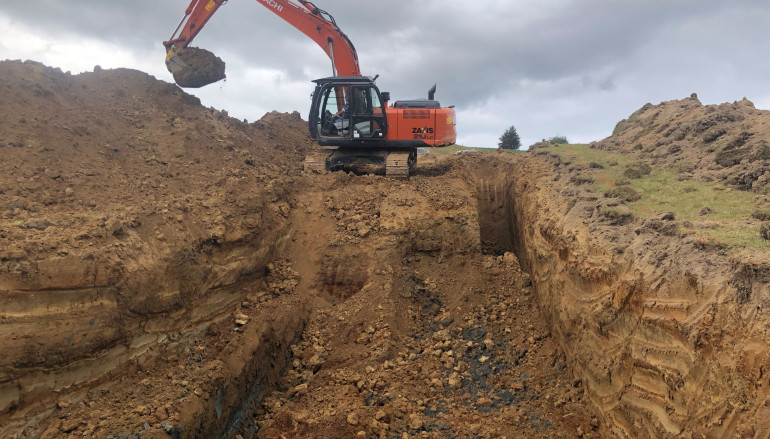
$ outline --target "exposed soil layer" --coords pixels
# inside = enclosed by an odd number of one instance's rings
[[[214,321],[228,316],[244,296],[244,285],[261,281],[268,264],[276,258],[291,209],[290,174],[312,146],[299,115],[269,114],[251,125],[228,117],[224,112],[201,107],[196,98],[140,72],[128,70],[97,71],[74,76],[33,63],[5,62],[0,63],[4,83],[0,97],[0,160],[4,170],[0,179],[0,281],[2,358],[0,362],[0,410],[5,418],[0,429],[18,423],[40,429],[40,421],[53,415],[51,402],[63,394],[73,394],[78,401],[86,388],[114,382],[128,369],[163,354],[161,347],[181,337],[194,336]]]
[[[598,181],[604,171],[576,160],[570,164],[535,147],[532,152],[542,160],[523,161],[511,172],[513,183],[509,190],[516,200],[507,207],[516,226],[515,247],[524,268],[530,273],[551,332],[564,348],[571,368],[582,378],[586,391],[615,437],[766,437],[770,434],[766,372],[768,364],[766,305],[770,287],[767,267],[770,262],[768,251],[730,249],[693,234],[692,225],[680,219],[676,212],[648,212],[642,219],[630,213],[631,201],[622,194],[590,192],[582,182],[588,173]],[[747,99],[731,104],[703,106],[694,97],[645,106],[617,126],[614,136],[591,145],[595,150],[612,150],[632,157],[641,172],[679,170],[679,179],[760,193],[753,198],[758,207],[767,206],[765,183],[770,165],[762,156],[770,113],[755,109]],[[733,163],[720,163],[719,153],[739,149],[747,153]],[[702,133],[714,128],[726,138],[718,141]],[[755,226],[756,219],[746,218],[742,223]],[[751,184],[739,184],[749,172]],[[734,140],[740,137],[747,141],[739,146]]]
[[[408,181],[394,181],[376,175],[303,174],[302,158],[315,148],[299,115],[271,113],[254,123],[232,119],[224,112],[205,108],[177,87],[132,70],[97,71],[73,76],[36,63],[0,62],[0,165],[0,334],[0,436],[15,438],[103,437],[110,438],[220,437],[224,438],[473,437],[768,437],[766,307],[769,280],[766,254],[732,254],[673,232],[677,216],[609,218],[598,213],[605,206],[621,207],[623,199],[588,192],[577,178],[577,167],[548,154],[470,154],[446,157],[420,156],[419,171]],[[620,150],[654,166],[679,166],[685,154],[694,165],[685,178],[732,182],[746,172],[758,173],[744,189],[762,191],[765,168],[751,154],[762,154],[761,133],[769,116],[744,102],[708,109],[693,98],[644,107],[594,148]],[[741,160],[705,165],[719,153],[706,147],[738,129],[750,133],[743,145],[720,145],[720,152],[752,147]],[[706,142],[697,120],[713,120],[727,133]],[[680,149],[639,153],[675,135]]]

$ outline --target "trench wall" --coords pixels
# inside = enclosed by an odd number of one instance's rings
[[[210,323],[230,315],[235,305],[243,300],[243,286],[260,282],[266,267],[284,247],[289,234],[289,222],[279,208],[281,203],[271,203],[267,196],[258,199],[243,213],[224,218],[220,226],[193,233],[179,235],[176,240],[157,243],[147,239],[142,230],[124,226],[113,244],[86,253],[51,257],[34,264],[35,269],[23,275],[0,276],[0,334],[6,351],[0,358],[0,437],[29,428],[36,429],[55,413],[57,399],[64,395],[75,401],[91,388],[121,376],[132,365],[152,364],[168,344],[203,331]],[[222,375],[223,389],[229,389],[218,396],[233,399],[244,398],[243,390],[265,374],[247,362],[227,366]],[[277,341],[268,345],[280,355],[302,325],[302,318],[276,323],[269,328]],[[250,352],[267,349],[258,342],[242,348]],[[230,379],[242,381],[240,386],[228,385]],[[276,359],[273,369],[280,368]]]
[[[637,238],[621,255],[615,246],[594,234],[578,213],[591,205],[562,196],[555,187],[549,165],[521,161],[518,169],[500,176],[489,176],[479,184],[483,191],[496,193],[486,197],[501,199],[512,244],[524,269],[529,271],[541,308],[554,336],[564,348],[571,370],[603,417],[603,427],[612,437],[639,438],[679,437],[770,437],[770,402],[768,398],[770,356],[766,333],[770,323],[766,310],[769,288],[761,267],[742,264],[724,265],[723,256],[705,253],[692,259],[692,247],[670,247],[666,258],[645,253],[642,238]],[[731,273],[736,269],[750,274],[737,279]]]

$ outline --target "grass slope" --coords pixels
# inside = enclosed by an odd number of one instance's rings
[[[678,221],[683,221],[683,235],[692,232],[702,240],[737,250],[745,249],[770,250],[770,241],[761,238],[759,230],[761,223],[753,217],[761,210],[754,193],[727,188],[719,184],[692,180],[679,180],[677,170],[652,167],[640,164],[635,157],[591,148],[587,145],[563,145],[543,147],[536,149],[560,156],[562,163],[579,171],[571,180],[576,184],[582,184],[588,190],[605,196],[625,198],[628,206],[636,217],[644,219],[660,215],[667,212],[674,212]]]

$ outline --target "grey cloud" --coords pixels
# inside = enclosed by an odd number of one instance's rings
[[[770,4],[757,0],[628,0],[552,0],[547,2],[431,0],[358,1],[316,0],[316,5],[330,12],[357,47],[364,74],[381,74],[379,84],[398,98],[422,97],[433,83],[438,83],[438,98],[445,104],[455,104],[460,111],[483,108],[492,109],[490,102],[509,100],[503,107],[517,128],[535,137],[553,135],[546,124],[556,116],[569,126],[559,127],[560,133],[580,137],[595,133],[604,125],[608,135],[615,123],[646,102],[681,98],[696,90],[701,95],[734,101],[745,95],[754,100],[770,101],[763,85],[770,68],[762,55],[766,45],[765,27],[770,18]],[[150,54],[156,47],[162,64],[162,41],[170,36],[188,4],[187,0],[117,0],[96,2],[92,0],[29,0],[5,4],[2,13],[53,38],[64,35],[94,38]],[[231,0],[215,15],[194,44],[230,58],[231,64],[283,71],[284,81],[298,83],[329,74],[329,63],[322,51],[305,37],[252,0]],[[563,105],[571,101],[579,116],[549,110],[549,106]],[[536,102],[539,115],[528,114]],[[511,124],[500,124],[500,133]],[[472,133],[474,127],[459,127]]]

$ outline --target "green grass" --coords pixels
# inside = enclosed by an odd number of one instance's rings
[[[462,145],[453,144],[448,146],[438,147],[427,148],[431,154],[446,155],[450,155],[456,152],[465,149],[469,149]]]
[[[679,219],[697,221],[706,219],[720,221],[734,221],[748,219],[756,209],[754,201],[755,194],[743,191],[725,189],[718,191],[713,184],[693,181],[678,181],[676,172],[669,170],[654,170],[651,174],[640,179],[631,180],[631,185],[638,191],[643,194],[642,202],[646,204],[648,208],[656,212],[674,211]],[[715,212],[705,215],[700,215],[700,211],[705,207],[711,208]]]
[[[471,150],[488,153],[489,152],[496,152],[498,148],[480,148],[454,144],[449,146],[427,148],[432,154],[445,155],[450,155],[454,154],[459,151],[464,150]],[[509,152],[521,153],[526,152],[525,150],[517,150]]]
[[[715,184],[695,181],[679,181],[677,171],[673,169],[652,168],[650,173],[639,178],[629,178],[623,174],[627,167],[639,164],[634,157],[593,149],[585,145],[563,145],[537,149],[553,154],[558,154],[567,168],[579,164],[583,168],[575,179],[594,182],[584,184],[587,190],[603,195],[610,191],[620,181],[626,181],[629,187],[640,194],[641,199],[627,203],[635,217],[644,219],[667,212],[675,212],[677,220],[695,223],[692,230],[697,238],[701,238],[736,249],[743,248],[762,250],[770,250],[770,241],[760,239],[758,226],[747,225],[744,221],[751,218],[758,208],[754,199],[756,194],[722,187]],[[703,207],[711,208],[713,212],[701,216]]]
[[[709,241],[725,244],[729,247],[736,249],[742,248],[756,250],[770,250],[770,245],[767,240],[761,239],[758,227],[730,227],[729,225],[710,229],[695,229],[696,236],[704,238]]]

